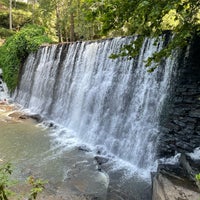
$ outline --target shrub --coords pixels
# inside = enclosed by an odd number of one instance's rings
[[[0,170],[0,200],[9,200],[10,195],[15,196],[17,195],[9,188],[12,186],[14,181],[13,182],[10,178],[11,173],[12,175],[12,167],[10,163],[5,163],[7,164],[1,165]],[[42,192],[45,187],[44,186],[47,182],[40,179],[36,179],[32,176],[31,175],[28,179],[28,184],[32,185],[31,186],[31,188],[29,194],[23,196],[28,196],[28,200],[34,200],[37,198],[38,194]]]
[[[2,12],[0,12],[0,26],[5,28],[9,28],[9,13],[6,11]]]
[[[200,173],[195,175],[196,183],[196,184],[200,190]]]
[[[22,29],[14,35],[8,38],[5,43],[1,48],[0,46],[0,66],[3,70],[4,77],[4,81],[6,82],[8,87],[11,92],[16,88],[18,82],[19,72],[25,60],[30,53],[36,51],[42,43],[48,43],[52,41],[45,35],[45,28],[34,25],[28,25]]]
[[[0,27],[0,38],[4,38],[12,36],[14,33],[15,32],[8,29]]]

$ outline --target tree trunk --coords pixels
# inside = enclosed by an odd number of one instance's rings
[[[70,15],[70,40],[71,42],[75,41],[75,37],[74,26],[74,16],[72,12]]]
[[[69,18],[70,22],[70,28],[69,26],[70,30],[70,42],[71,42],[75,41],[75,37],[74,26],[74,14],[72,10],[71,9],[73,1],[74,0],[70,0],[68,3],[68,7],[70,11],[69,15],[70,13],[70,20]]]
[[[12,30],[12,0],[10,0],[9,5],[9,29]]]
[[[60,21],[60,13],[58,3],[56,6],[56,24],[58,35],[59,42],[62,42],[62,35]]]

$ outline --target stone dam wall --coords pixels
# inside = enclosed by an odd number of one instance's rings
[[[174,73],[174,77],[172,79],[171,87],[169,97],[167,98],[161,119],[161,134],[159,139],[158,150],[158,157],[167,157],[175,155],[178,152],[192,152],[195,148],[200,147],[200,38],[196,37],[192,42],[189,48],[183,50],[179,57],[179,61],[175,70],[178,70]]]

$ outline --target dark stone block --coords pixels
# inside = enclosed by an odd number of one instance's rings
[[[187,125],[187,124],[177,119],[176,118],[173,122],[179,126],[184,127],[188,126]]]
[[[184,98],[183,100],[183,104],[184,103],[192,104],[196,102],[196,99],[194,98]]]
[[[177,152],[192,152],[194,150],[194,146],[188,143],[182,141],[178,141],[176,144],[177,150]]]
[[[185,118],[181,120],[182,122],[186,123],[186,124],[191,122],[195,124],[197,121],[197,119],[196,118],[192,118],[187,116]]]
[[[198,110],[191,111],[189,114],[190,117],[199,118],[200,118],[200,109],[196,109]]]
[[[200,61],[199,57],[200,47],[200,37],[197,37],[192,41],[190,50],[186,55],[184,49],[180,55],[177,65],[177,73],[173,80],[171,85],[169,97],[166,103],[166,108],[163,108],[163,112],[166,113],[161,116],[165,118],[161,120],[163,123],[162,126],[163,126],[160,130],[161,134],[158,147],[158,156],[166,156],[173,155],[175,151],[182,152],[192,152],[196,147],[200,146],[200,66]],[[170,104],[168,103],[170,99]]]

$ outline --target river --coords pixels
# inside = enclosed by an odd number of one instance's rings
[[[87,199],[130,200],[149,200],[151,193],[149,180],[144,180],[132,172],[131,168],[122,167],[118,166],[117,160],[111,156],[106,158],[102,155],[96,155],[101,152],[96,152],[78,141],[71,131],[53,127],[49,128],[43,124],[38,124],[29,119],[19,119],[19,114],[14,114],[14,118],[7,117],[6,113],[11,111],[7,109],[9,111],[0,112],[0,158],[5,162],[11,162],[14,168],[14,172],[13,176],[21,182],[31,175],[47,180],[48,182],[46,189],[41,199],[63,199],[82,200]],[[103,164],[101,166],[97,164],[95,157],[98,157]],[[61,135],[64,134],[60,141],[58,139],[57,134]],[[66,143],[62,143],[64,139]]]

